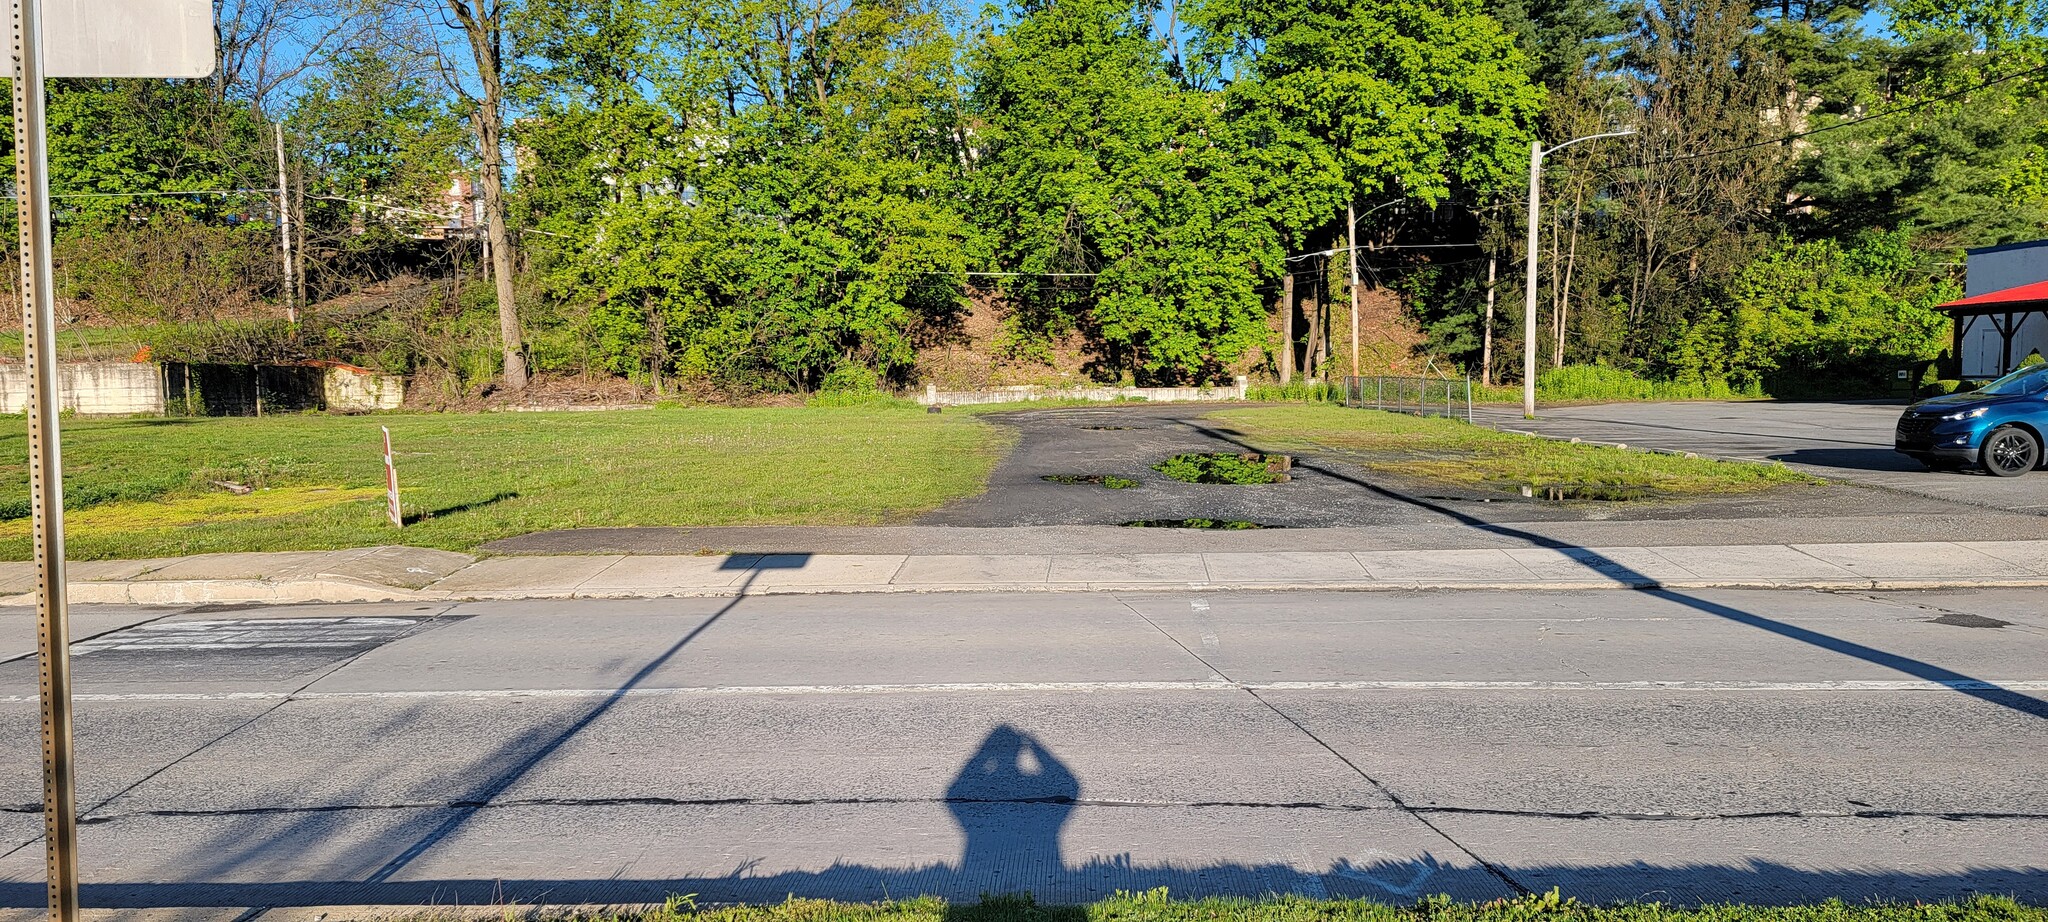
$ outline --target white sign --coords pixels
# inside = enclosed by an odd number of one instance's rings
[[[216,56],[212,0],[46,0],[41,4],[44,70],[48,78],[203,78],[215,72]]]

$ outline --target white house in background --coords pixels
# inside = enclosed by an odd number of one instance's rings
[[[1959,366],[1959,376],[1966,379],[1998,377],[2018,366],[2029,353],[2037,351],[2048,357],[2048,239],[1967,250],[1966,297],[1938,306],[1954,317],[1953,353]]]

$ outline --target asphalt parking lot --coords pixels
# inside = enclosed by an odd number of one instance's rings
[[[1518,407],[1489,407],[1477,409],[1475,419],[1485,425],[1639,446],[1688,451],[1715,457],[1782,461],[1827,478],[2008,511],[2048,515],[2048,471],[2008,480],[1977,473],[1933,473],[1893,450],[1893,431],[1904,404],[1893,402],[1700,401],[1664,403],[1624,403],[1539,409],[1539,419],[1523,420]]]

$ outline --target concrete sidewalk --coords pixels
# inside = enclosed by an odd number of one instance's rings
[[[317,552],[215,554],[173,559],[73,563],[69,598],[80,603],[186,604],[690,597],[815,593],[1079,591],[1167,589],[1512,590],[1675,588],[1893,589],[2048,586],[2048,540],[2013,541],[1765,544],[1725,546],[1545,547],[1333,551],[1041,554],[779,554],[512,556],[479,559],[446,551],[393,547]],[[33,604],[33,565],[0,562],[0,604]]]

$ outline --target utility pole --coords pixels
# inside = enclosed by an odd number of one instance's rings
[[[1539,141],[1532,140],[1530,147],[1529,196],[1527,221],[1524,329],[1524,416],[1529,419],[1535,419],[1537,284],[1538,277],[1540,201],[1540,175],[1544,156],[1572,145],[1597,139],[1633,135],[1635,130],[1626,130],[1580,137],[1544,150]]]
[[[1497,263],[1497,257],[1489,257],[1488,264],[1485,317],[1482,335],[1482,365],[1480,377],[1482,386],[1491,386],[1490,374],[1493,346],[1496,294],[1495,290]]]
[[[278,181],[277,194],[283,277],[281,288],[288,320],[296,324],[298,317],[294,296],[296,285],[296,276],[293,270],[290,207],[282,126],[282,121],[273,124],[274,132]]]
[[[1360,374],[1360,333],[1358,288],[1359,284],[1357,228],[1355,205],[1347,204],[1350,312],[1351,338],[1351,375],[1357,378]]]

